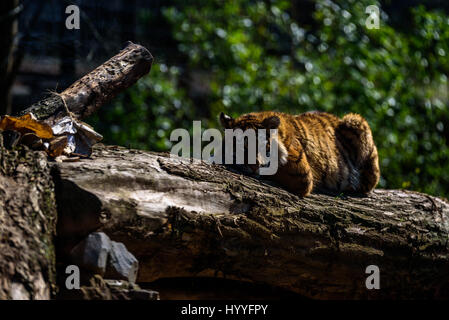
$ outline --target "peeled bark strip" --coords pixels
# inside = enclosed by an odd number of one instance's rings
[[[94,150],[93,158],[74,163],[55,163],[56,195],[59,213],[58,232],[60,238],[85,235],[95,230],[102,230],[114,240],[123,242],[139,261],[140,267],[137,282],[149,282],[163,277],[202,276],[220,276],[282,287],[312,298],[449,298],[449,203],[445,200],[419,193],[399,190],[377,190],[367,197],[333,197],[317,193],[302,199],[282,189],[249,177],[228,171],[223,167],[171,158],[167,155],[115,147],[97,146]],[[368,290],[365,285],[366,269],[370,264],[380,267],[380,290]]]
[[[103,104],[116,96],[116,94],[134,84],[137,80],[150,71],[153,60],[151,53],[143,46],[129,42],[129,43],[123,50],[88,74],[78,80],[60,94],[66,102],[69,110],[74,114],[77,119],[82,119],[97,111]],[[59,119],[67,115],[65,109],[62,99],[56,95],[51,96],[34,104],[30,107],[22,111],[21,115],[31,112],[35,115],[38,120],[43,120],[52,126]]]

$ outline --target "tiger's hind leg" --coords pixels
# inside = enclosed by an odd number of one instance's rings
[[[378,153],[373,139],[371,130],[366,120],[358,114],[351,113],[343,117],[336,129],[336,135],[358,173],[358,186],[354,189],[358,192],[366,194],[373,190],[379,181],[380,175],[380,171],[378,161]]]
[[[372,152],[368,158],[363,162],[361,167],[359,168],[360,172],[360,177],[359,192],[366,194],[372,191],[378,183],[380,178],[380,171],[378,161],[378,156],[377,149],[374,144]]]

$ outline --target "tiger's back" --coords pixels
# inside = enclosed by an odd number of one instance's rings
[[[286,122],[290,122],[293,127],[288,130],[284,131],[284,140],[285,144],[291,145],[292,139],[296,139],[301,143],[299,147],[288,148],[293,155],[303,149],[312,172],[314,189],[323,190],[361,192],[365,193],[371,191],[378,181],[379,171],[377,163],[377,150],[373,141],[371,131],[367,123],[360,115],[350,114],[341,119],[331,114],[322,112],[309,112],[303,114],[285,118]],[[376,158],[372,167],[372,177],[364,177],[367,173],[363,167],[370,153],[374,153]],[[288,139],[289,134],[293,137]]]

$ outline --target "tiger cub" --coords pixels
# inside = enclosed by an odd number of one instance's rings
[[[313,191],[345,192],[366,194],[373,190],[379,181],[380,174],[377,149],[374,142],[370,128],[367,122],[362,116],[352,113],[346,115],[341,119],[329,113],[314,111],[296,115],[277,112],[266,111],[245,114],[235,119],[220,112],[219,120],[222,126],[226,129],[278,129],[278,138],[277,136],[279,166],[276,174],[269,178],[281,184],[288,190],[300,196],[307,196]],[[257,167],[261,164],[256,162]]]

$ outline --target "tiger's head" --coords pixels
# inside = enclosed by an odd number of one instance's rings
[[[224,129],[233,129],[235,133],[237,129],[241,129],[245,133],[249,132],[248,129],[254,130],[255,136],[256,136],[255,145],[248,143],[248,135],[244,135],[243,142],[241,146],[244,150],[244,161],[243,165],[247,167],[252,172],[258,172],[260,167],[267,166],[272,159],[270,149],[274,139],[276,140],[276,144],[278,147],[278,162],[283,166],[287,161],[287,150],[278,137],[278,135],[270,137],[270,129],[279,129],[281,122],[280,118],[277,114],[260,112],[245,114],[235,119],[221,112],[219,116],[219,121]],[[258,132],[262,130],[265,134],[265,138],[263,142],[265,145],[265,152],[260,152],[259,145]],[[255,163],[251,163],[251,152],[254,152]],[[238,152],[238,143],[235,151]]]

